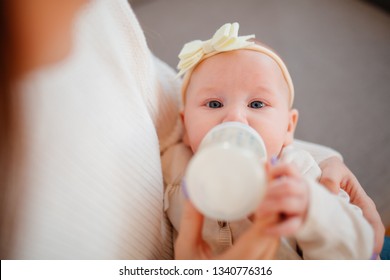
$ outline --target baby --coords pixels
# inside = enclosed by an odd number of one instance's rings
[[[165,194],[165,209],[175,229],[179,229],[183,198],[180,185],[187,164],[193,153],[196,153],[200,143],[208,131],[220,123],[233,121],[245,123],[255,129],[263,138],[268,155],[273,158],[273,164],[267,164],[268,181],[267,190],[258,212],[265,217],[273,215],[283,217],[276,223],[269,226],[267,233],[282,237],[277,254],[277,259],[369,259],[373,251],[374,241],[373,230],[362,214],[359,208],[349,203],[349,196],[343,191],[337,196],[330,193],[318,183],[321,170],[311,155],[293,146],[294,133],[298,119],[298,111],[292,107],[294,98],[294,87],[287,68],[282,60],[274,51],[262,44],[254,41],[253,36],[238,36],[238,23],[223,25],[209,41],[194,41],[186,44],[180,54],[179,75],[185,74],[182,89],[184,107],[182,114],[184,129],[183,143],[164,156],[163,161],[172,162],[170,168],[164,170],[164,176],[167,187]],[[206,218],[203,229],[203,237],[214,253],[218,253],[231,246],[239,235],[251,224],[250,217],[240,221],[217,221]]]

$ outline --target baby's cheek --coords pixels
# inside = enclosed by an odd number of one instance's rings
[[[262,139],[264,140],[267,152],[267,158],[269,159],[273,157],[274,156],[279,156],[280,152],[281,152],[283,143],[277,138],[269,138],[267,139]]]
[[[210,121],[203,121],[201,117],[202,116],[195,116],[191,118],[192,122],[187,123],[186,126],[189,136],[189,141],[193,152],[197,151],[201,142],[208,132],[209,131],[214,127],[213,123]]]
[[[189,136],[189,143],[191,148],[194,153],[197,151],[200,144],[205,135],[205,133],[199,129],[192,130]]]

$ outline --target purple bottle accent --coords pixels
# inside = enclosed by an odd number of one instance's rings
[[[278,157],[275,155],[272,156],[270,161],[272,166],[275,166],[276,165],[278,161]]]
[[[377,260],[378,256],[378,254],[374,253],[373,253],[370,259],[371,260]]]
[[[185,179],[183,178],[181,183],[181,187],[182,191],[183,194],[186,199],[190,199],[189,198],[188,192]]]

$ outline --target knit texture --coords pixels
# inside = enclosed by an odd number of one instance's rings
[[[24,184],[19,190],[22,200],[12,257],[19,259],[159,259],[172,257],[171,229],[163,213],[163,184],[160,159],[160,152],[179,139],[181,129],[178,125],[179,86],[172,70],[151,55],[138,22],[126,0],[97,0],[91,2],[81,13],[75,27],[76,36],[74,49],[67,61],[36,74],[22,85],[26,120],[26,167],[24,171]]]

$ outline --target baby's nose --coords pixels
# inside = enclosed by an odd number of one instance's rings
[[[248,125],[248,122],[246,114],[243,109],[237,108],[233,108],[228,110],[226,115],[224,119],[223,118],[223,122],[240,122],[244,124]]]

